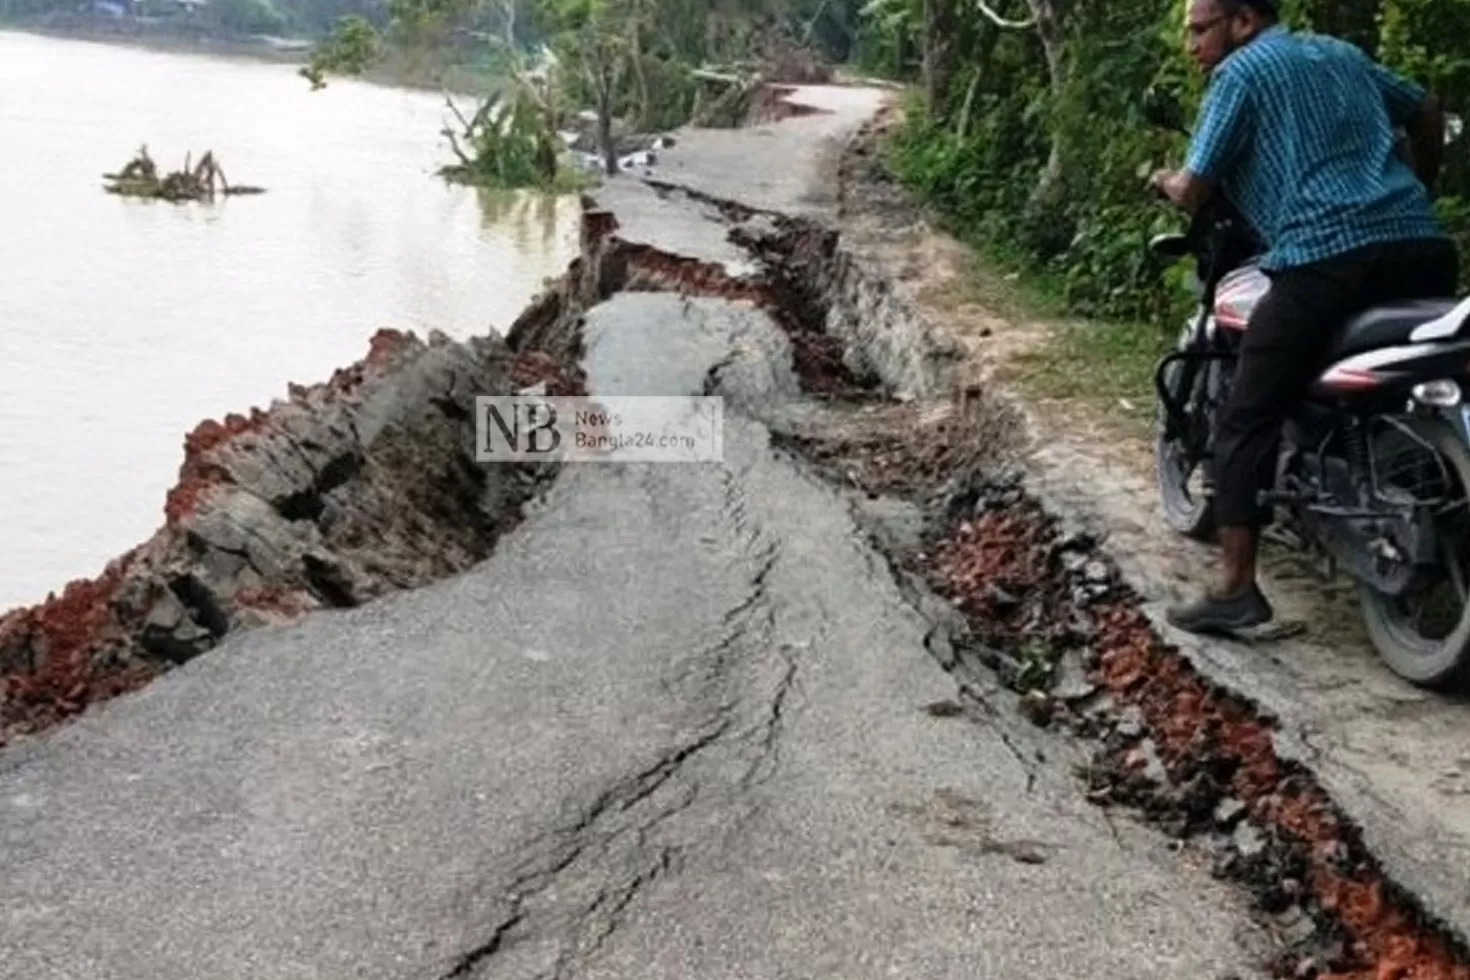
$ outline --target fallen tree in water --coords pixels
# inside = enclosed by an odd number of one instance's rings
[[[206,151],[197,164],[191,167],[192,154],[187,155],[182,169],[161,176],[145,145],[118,173],[102,175],[110,183],[104,188],[109,193],[177,202],[193,200],[213,200],[216,194],[234,195],[263,193],[263,188],[230,184],[212,151]]]
[[[459,133],[447,125],[441,132],[458,161],[440,168],[440,176],[457,183],[506,189],[530,187],[568,192],[582,185],[559,164],[560,139],[556,127],[556,113],[550,88],[518,73],[513,86],[484,97],[472,115],[465,115],[448,95],[445,102],[460,127]]]

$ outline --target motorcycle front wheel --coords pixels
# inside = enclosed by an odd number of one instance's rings
[[[1366,630],[1379,655],[1394,673],[1417,686],[1439,690],[1458,688],[1470,680],[1470,512],[1467,508],[1467,492],[1470,488],[1470,450],[1456,430],[1444,420],[1413,420],[1407,423],[1409,429],[1431,449],[1444,466],[1417,466],[1416,488],[1423,493],[1427,482],[1449,484],[1436,489],[1443,501],[1435,508],[1434,532],[1443,574],[1426,586],[1401,597],[1388,596],[1360,583],[1359,590]],[[1421,459],[1429,454],[1420,448]]]
[[[1212,543],[1216,540],[1216,525],[1212,497],[1204,490],[1203,469],[1200,462],[1190,460],[1180,437],[1166,438],[1166,411],[1161,403],[1158,407],[1156,422],[1156,473],[1161,505],[1166,523],[1175,531],[1196,541]],[[1165,386],[1179,398],[1177,388],[1183,363],[1177,360],[1165,365],[1163,378]],[[1195,373],[1194,385],[1196,389],[1208,383],[1210,366]],[[1191,424],[1212,425],[1213,419],[1192,420]],[[1186,403],[1193,403],[1192,396]]]

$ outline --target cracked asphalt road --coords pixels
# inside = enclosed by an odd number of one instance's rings
[[[1086,806],[1071,773],[1072,749],[1006,715],[978,722],[924,710],[956,692],[923,643],[930,628],[857,527],[857,503],[772,447],[769,434],[802,406],[785,338],[764,314],[727,302],[638,292],[614,297],[588,316],[586,365],[594,393],[699,394],[710,376],[728,400],[723,465],[573,465],[487,562],[455,579],[286,627],[252,632],[45,737],[0,754],[0,978],[178,980],[205,978],[684,978],[1249,977],[1266,946],[1234,893],[1171,851],[1155,833]],[[722,229],[705,220],[714,251]]]

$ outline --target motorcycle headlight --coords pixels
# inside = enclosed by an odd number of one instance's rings
[[[1423,405],[1441,408],[1451,408],[1460,404],[1463,396],[1462,389],[1456,381],[1449,379],[1441,379],[1416,385],[1412,389],[1413,398]]]

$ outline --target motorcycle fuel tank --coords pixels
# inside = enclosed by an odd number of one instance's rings
[[[1270,281],[1255,264],[1247,264],[1230,272],[1220,282],[1217,288],[1213,314],[1216,322],[1221,327],[1236,330],[1244,330],[1254,309],[1269,288]]]

